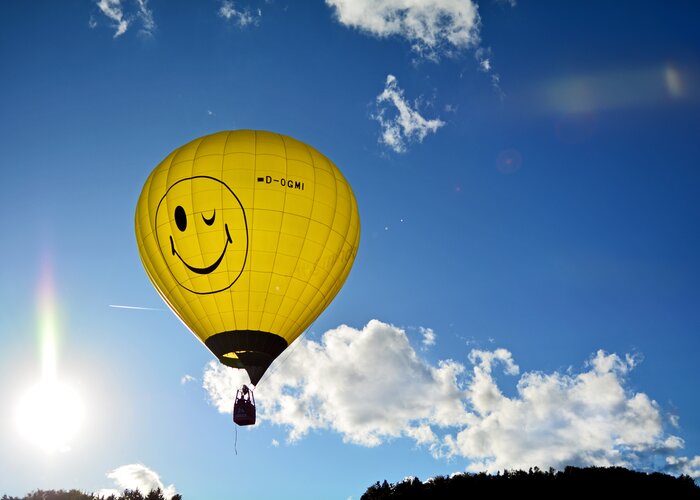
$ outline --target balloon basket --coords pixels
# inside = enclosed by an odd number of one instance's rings
[[[237,392],[233,410],[233,422],[240,426],[254,425],[256,422],[256,410],[253,392],[246,386],[241,387]]]

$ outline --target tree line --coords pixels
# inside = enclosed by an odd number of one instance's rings
[[[511,495],[515,498],[527,498],[531,495],[537,499],[586,498],[654,498],[683,499],[700,499],[700,489],[689,475],[676,477],[657,472],[651,473],[632,471],[622,467],[595,467],[581,468],[569,466],[562,471],[549,470],[543,471],[535,467],[526,472],[521,470],[500,472],[496,475],[483,473],[474,474],[464,473],[448,477],[438,476],[422,482],[416,478],[409,478],[393,484],[383,481],[370,486],[362,496],[360,500],[472,498],[490,498]]]
[[[28,494],[23,497],[18,497],[3,495],[0,500],[166,500],[161,489],[157,488],[144,495],[138,489],[134,490],[125,489],[123,493],[116,495],[112,494],[107,496],[84,492],[74,489],[68,491],[60,490],[37,490]],[[182,496],[176,493],[170,500],[182,500]]]

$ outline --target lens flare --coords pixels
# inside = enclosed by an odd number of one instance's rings
[[[507,175],[512,174],[518,170],[519,170],[522,164],[522,155],[515,149],[511,148],[500,152],[497,157],[496,162],[496,166],[499,172]]]
[[[55,379],[56,375],[56,312],[53,282],[52,276],[49,265],[45,263],[38,292],[39,327],[42,375],[44,379]]]
[[[19,402],[15,414],[17,428],[21,436],[45,452],[50,453],[69,451],[72,440],[77,436],[85,417],[85,407],[79,394],[73,387],[58,379],[57,346],[57,323],[54,290],[50,266],[44,265],[38,293],[39,333],[41,364],[41,379],[26,392]]]
[[[664,69],[664,78],[667,90],[670,96],[674,98],[681,98],[685,96],[685,87],[681,72],[675,67],[669,64]]]

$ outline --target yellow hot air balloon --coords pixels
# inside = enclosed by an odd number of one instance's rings
[[[136,238],[141,259],[150,279],[164,300],[190,330],[226,366],[246,369],[253,384],[257,384],[273,360],[311,324],[337,294],[350,272],[359,245],[360,225],[357,204],[349,184],[335,165],[312,147],[287,136],[263,131],[241,130],[220,132],[197,139],[174,150],[155,168],[146,181],[137,204],[135,219]]]

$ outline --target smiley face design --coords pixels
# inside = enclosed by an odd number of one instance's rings
[[[169,187],[157,206],[155,217],[155,233],[160,253],[175,281],[183,288],[195,294],[212,294],[227,290],[239,279],[245,267],[248,251],[248,229],[245,211],[238,197],[223,181],[209,176],[196,176],[177,181]]]

